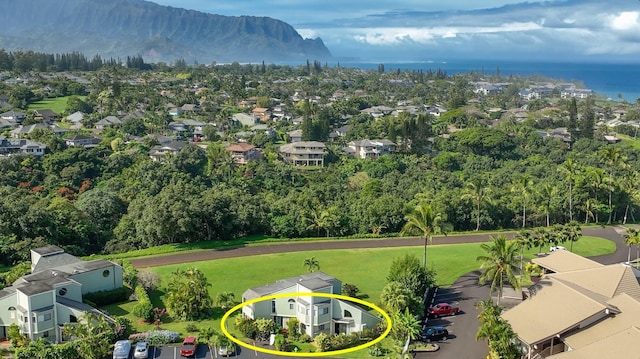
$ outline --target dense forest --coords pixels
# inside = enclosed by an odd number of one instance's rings
[[[92,123],[109,115],[141,114],[128,117],[121,126],[100,131],[101,144],[96,148],[69,147],[52,131],[38,130],[28,136],[47,145],[48,153],[41,157],[19,155],[0,158],[0,257],[6,266],[29,258],[28,248],[53,243],[76,255],[120,252],[162,244],[226,239],[258,234],[287,238],[304,237],[386,235],[400,232],[406,216],[418,203],[430,203],[444,218],[452,231],[481,230],[545,226],[572,221],[609,223],[635,221],[639,205],[638,158],[633,139],[613,144],[602,139],[609,129],[594,125],[597,118],[608,119],[622,105],[629,120],[639,113],[633,104],[553,97],[525,102],[517,92],[537,80],[476,73],[450,76],[440,71],[417,72],[328,68],[316,62],[305,66],[241,65],[196,66],[142,71],[121,66],[74,74],[89,79],[68,102],[65,116],[83,108],[87,116],[84,129],[67,132],[66,137],[81,133],[94,134]],[[237,166],[223,147],[248,128],[229,122],[230,114],[249,111],[236,103],[253,96],[260,106],[273,106],[276,99],[303,120],[300,126],[285,118],[270,123],[276,134],[253,133],[246,140],[262,149],[264,159]],[[170,121],[165,104],[169,102],[178,106],[196,102],[201,110],[188,116],[208,122],[204,139],[157,163],[147,155],[158,134],[167,134]],[[21,74],[32,82],[15,85],[0,84],[0,95],[7,94],[15,109],[27,111],[27,121],[34,122],[27,107],[35,99],[68,95],[69,77],[30,72]],[[286,131],[302,128],[304,139],[327,142],[325,167],[301,168],[283,162],[277,148],[287,140]],[[398,144],[398,152],[372,160],[350,158],[342,149],[349,140],[387,138]],[[360,110],[379,105],[397,107],[401,101],[421,108],[436,104],[446,109],[440,116],[404,111],[374,118]],[[473,82],[482,80],[510,82],[504,92],[483,96],[473,93]],[[557,137],[542,137],[538,131],[566,126],[572,134],[570,144]],[[517,121],[508,110],[528,106],[528,118]],[[350,128],[345,137],[330,137],[332,130],[345,124]],[[329,100],[338,89],[350,95],[344,98]],[[302,92],[304,98],[296,102],[291,98]],[[503,109],[497,117],[490,108]]]

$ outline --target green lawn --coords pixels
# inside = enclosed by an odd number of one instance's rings
[[[49,109],[61,115],[65,110],[67,105],[67,101],[70,96],[64,97],[50,98],[29,104],[28,110],[34,110]],[[80,98],[83,98],[87,96],[77,96]]]
[[[328,250],[312,252],[296,252],[214,260],[151,268],[152,271],[157,272],[165,282],[171,273],[179,268],[196,267],[204,273],[212,285],[210,293],[214,298],[219,292],[228,291],[235,293],[237,301],[241,300],[242,293],[248,288],[265,284],[284,278],[305,273],[303,263],[305,259],[314,256],[319,262],[321,270],[340,279],[345,283],[354,284],[360,288],[362,294],[369,295],[364,300],[379,304],[379,296],[386,282],[386,276],[392,260],[409,252],[422,259],[423,246],[414,247],[377,248],[342,250]],[[479,268],[475,258],[483,253],[479,242],[466,244],[436,245],[429,246],[427,254],[428,265],[436,270],[438,285],[443,286],[450,286],[459,276]],[[574,252],[584,256],[590,256],[609,253],[615,251],[615,243],[605,239],[585,236],[574,244]],[[187,324],[193,323],[200,327],[210,326],[218,330],[223,312],[218,310],[212,319],[198,322],[189,322],[171,321],[163,323],[162,328],[176,331],[185,336]],[[129,314],[134,302],[130,302],[106,307],[111,314],[118,316],[123,315],[131,319],[139,331],[152,329],[153,325],[142,323]],[[163,303],[164,293],[162,289],[150,294],[154,306],[165,307]],[[345,355],[350,358],[368,357],[367,350]],[[531,258],[539,249],[525,250],[525,256]],[[390,347],[391,343],[385,340],[385,346]]]

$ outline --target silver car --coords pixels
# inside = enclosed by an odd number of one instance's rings
[[[127,340],[121,340],[116,342],[114,347],[113,354],[113,359],[128,359],[131,347],[131,343]]]
[[[134,354],[134,358],[139,359],[147,359],[148,357],[148,352],[149,346],[147,342],[138,342],[135,347]]]

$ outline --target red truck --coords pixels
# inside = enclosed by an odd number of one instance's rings
[[[439,303],[435,305],[430,307],[429,306],[428,313],[430,317],[432,317],[437,318],[443,316],[451,315],[455,315],[459,313],[459,308],[451,305],[447,303]]]
[[[182,346],[180,350],[180,355],[183,357],[195,357],[195,355],[197,347],[196,337],[194,336],[187,336],[184,340]]]

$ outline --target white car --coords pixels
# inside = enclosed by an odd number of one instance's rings
[[[135,347],[134,352],[134,358],[137,359],[147,359],[148,357],[148,351],[149,347],[147,342],[138,342]]]
[[[114,347],[113,354],[113,359],[128,359],[131,347],[131,342],[127,340],[121,340],[116,342]]]
[[[551,246],[550,249],[551,253],[552,252],[559,250],[566,250],[566,248],[562,246]]]

